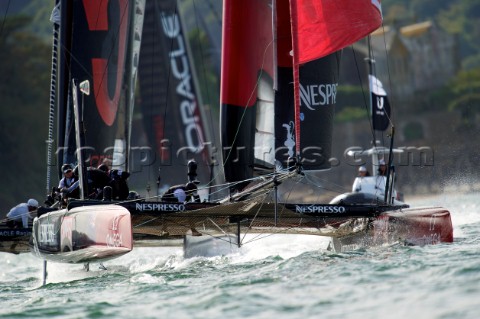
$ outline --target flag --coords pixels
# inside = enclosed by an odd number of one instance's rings
[[[369,75],[369,80],[371,93],[372,103],[372,124],[374,130],[383,131],[387,129],[389,125],[390,121],[390,106],[386,91],[383,87],[382,83],[373,75]]]

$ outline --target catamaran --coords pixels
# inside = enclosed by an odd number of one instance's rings
[[[392,200],[393,175],[387,175],[381,199],[378,194],[358,193],[354,200],[347,200],[348,194],[329,203],[314,202],[291,202],[288,196],[279,197],[279,187],[288,180],[307,184],[315,172],[330,169],[331,146],[335,141],[332,135],[333,117],[337,96],[341,49],[364,37],[381,26],[382,20],[380,2],[372,0],[320,1],[301,0],[293,1],[224,1],[221,94],[221,121],[223,162],[226,181],[230,183],[231,194],[223,200],[221,206],[182,214],[200,219],[196,225],[197,233],[186,236],[185,248],[189,255],[201,254],[216,245],[212,242],[223,240],[228,245],[240,247],[249,243],[246,234],[257,234],[253,240],[258,243],[259,235],[286,234],[327,236],[332,238],[332,249],[339,250],[393,243],[420,244],[432,244],[453,241],[453,230],[449,211],[443,208],[410,208],[407,204]],[[386,154],[388,167],[392,167],[393,149]]]
[[[377,197],[351,201],[339,199],[333,202],[291,201],[284,186],[308,183],[317,172],[330,168],[333,119],[338,90],[341,49],[366,36],[380,26],[382,21],[380,3],[375,0],[324,1],[320,0],[261,1],[257,0],[224,0],[221,85],[221,122],[222,172],[211,170],[205,188],[212,184],[227,191],[227,196],[218,200],[182,203],[162,202],[157,195],[147,198],[93,200],[88,198],[87,165],[96,165],[106,158],[112,159],[114,167],[128,171],[132,166],[131,138],[135,85],[138,70],[146,8],[160,14],[163,28],[177,49],[184,45],[180,36],[181,25],[175,2],[134,0],[97,2],[78,1],[58,1],[56,31],[53,53],[51,124],[58,104],[58,163],[78,163],[84,200],[71,201],[65,209],[53,208],[33,222],[32,250],[42,258],[69,263],[99,261],[123,255],[132,249],[136,240],[147,238],[161,246],[173,239],[182,241],[186,256],[209,255],[219,243],[225,243],[224,254],[273,235],[312,236],[332,238],[331,249],[340,250],[392,243],[415,244],[432,244],[454,241],[450,213],[444,207],[410,208],[407,204],[391,200],[393,176],[386,179],[383,202]],[[199,101],[187,103],[179,110],[182,118],[198,130]],[[189,77],[179,78],[176,89],[185,94],[192,83]],[[204,149],[187,146],[186,150],[205,158]],[[169,57],[175,58],[189,50],[170,50]],[[385,155],[391,168],[393,151]],[[164,10],[168,3],[174,11]],[[53,140],[52,126],[48,139]],[[188,170],[189,177],[197,174]]]

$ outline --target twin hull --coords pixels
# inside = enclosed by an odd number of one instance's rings
[[[283,207],[276,227],[270,222],[273,218],[271,205],[264,203],[261,210],[256,204],[248,208],[259,213],[253,219],[245,209],[234,204],[231,211],[223,211],[230,205],[200,204],[181,205],[183,209],[171,211],[169,206],[157,202],[151,206],[136,203],[126,208],[119,205],[100,205],[82,206],[51,212],[35,219],[30,240],[31,249],[39,257],[53,261],[73,263],[96,261],[115,258],[131,251],[133,247],[132,222],[136,226],[134,235],[136,239],[148,238],[158,242],[154,246],[169,245],[172,239],[179,239],[186,235],[184,243],[185,256],[209,255],[218,251],[221,244],[217,238],[228,236],[227,247],[220,250],[222,254],[235,251],[246,242],[241,242],[245,234],[260,234],[305,235],[331,237],[334,251],[342,251],[387,244],[400,243],[410,245],[423,245],[453,242],[453,228],[449,211],[443,208],[411,208],[388,211],[374,217],[347,217],[325,218],[310,212],[300,213],[292,207]],[[15,253],[26,252],[28,235],[2,240],[2,251]],[[244,211],[246,216],[233,218],[232,213]],[[139,211],[139,207],[153,209],[146,211]],[[10,229],[9,234],[18,232],[18,230]],[[197,248],[201,246],[201,253]]]
[[[331,238],[330,246],[326,247],[323,242],[311,241],[314,246],[309,248],[316,249],[328,248],[338,252],[348,251],[367,247],[396,244],[411,245],[427,245],[453,242],[453,228],[449,211],[443,208],[422,208],[404,209],[385,212],[376,217],[362,218],[346,218],[342,221],[338,220],[331,224],[326,223],[324,227],[316,229],[300,228],[296,232],[295,228],[263,227],[250,227],[242,228],[243,234],[222,233],[201,235],[187,235],[184,241],[184,251],[186,257],[203,256],[214,256],[216,251],[220,255],[237,252],[240,246],[251,243],[245,240],[245,234],[265,234],[270,232],[269,236],[283,236],[287,235],[291,237],[290,242],[295,242],[306,235],[310,237],[326,236]],[[254,241],[259,242],[257,237]]]

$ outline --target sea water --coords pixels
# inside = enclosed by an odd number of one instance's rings
[[[311,250],[308,242],[284,243],[283,249],[274,249],[267,245],[253,245],[240,253],[217,257],[184,259],[181,248],[135,248],[133,252],[105,263],[106,270],[99,269],[99,264],[91,264],[89,272],[85,272],[82,265],[48,264],[48,279],[46,285],[42,285],[42,261],[30,254],[14,255],[0,253],[0,318],[281,318],[480,318],[480,196],[476,194],[453,194],[410,200],[413,206],[442,206],[451,210],[454,227],[454,243],[420,247],[393,246],[372,248],[345,253],[335,253],[322,249]]]

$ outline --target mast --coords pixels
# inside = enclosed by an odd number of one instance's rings
[[[60,19],[60,4],[59,0],[56,0],[54,8],[50,19],[53,24],[53,32],[52,55],[52,61],[50,87],[50,100],[48,126],[47,150],[47,164],[46,183],[46,187],[47,193],[50,192],[51,166],[52,168],[52,145],[54,141],[53,136],[55,112],[56,90],[57,82],[56,82],[58,62],[58,43],[59,39]]]
[[[390,124],[390,107],[387,95],[380,81],[374,76],[374,65],[375,61],[372,56],[371,36],[369,35],[367,39],[368,51],[368,56],[367,60],[369,72],[369,88],[370,92],[369,96],[370,108],[369,106],[372,121],[373,135],[373,150],[372,157],[373,175],[377,176],[377,168],[379,164],[378,151],[376,143],[376,131],[385,131]],[[390,143],[388,155],[387,169],[385,187],[384,199],[385,203],[393,204],[393,177],[391,174],[394,170],[392,165],[394,153],[393,145],[394,141],[394,126],[391,125]]]
[[[300,164],[300,102],[300,90],[299,63],[299,56],[298,31],[298,21],[296,17],[298,16],[297,7],[294,0],[290,1],[290,6],[291,16],[296,18],[291,19],[292,48],[293,50],[293,69],[294,91],[294,109],[295,137],[295,151],[297,159],[297,163]]]
[[[132,20],[129,24],[133,26],[129,32],[129,37],[127,54],[126,81],[129,89],[126,90],[126,105],[125,142],[125,149],[123,163],[123,169],[129,171],[131,170],[130,155],[131,145],[132,125],[135,102],[135,90],[137,78],[140,53],[143,27],[145,8],[145,0],[136,0],[133,8],[134,12],[131,17]]]
[[[375,62],[373,59],[371,49],[371,36],[369,35],[368,34],[367,41],[368,56],[366,59],[367,65],[368,63],[369,91],[370,91],[369,98],[369,108],[370,116],[374,117],[373,116],[373,111],[374,113],[373,106],[373,101],[372,94],[373,88],[372,81],[370,81],[371,76],[373,76],[373,65]],[[373,131],[373,146],[375,149],[376,145],[376,134],[374,129]]]
[[[60,0],[60,39],[59,52],[58,56],[59,64],[56,76],[58,84],[56,99],[57,109],[57,149],[58,147],[57,159],[59,166],[57,172],[59,179],[63,175],[60,169],[62,164],[67,163],[74,164],[74,150],[69,146],[74,143],[68,128],[73,127],[71,111],[70,73],[71,65],[72,37],[73,1]]]
[[[84,153],[85,138],[84,131],[83,115],[80,117],[80,111],[78,101],[78,92],[77,88],[76,79],[72,79],[72,92],[73,106],[75,121],[75,127],[76,149],[78,165],[78,174],[79,180],[80,198],[81,200],[85,199],[85,195],[88,194],[86,172],[83,153]],[[83,100],[83,93],[82,96],[82,114],[84,105]],[[80,83],[81,86],[84,82]],[[87,83],[88,86],[88,80]]]
[[[368,66],[368,72],[369,94],[369,115],[372,119],[373,124],[374,111],[373,104],[373,86],[374,84],[372,79],[373,73],[373,69],[375,61],[372,56],[371,41],[371,37],[372,36],[368,35],[367,40],[367,44],[368,56],[365,60]],[[377,150],[376,129],[372,129],[373,137],[372,145],[373,149],[372,156],[372,172],[373,176],[376,176],[378,172],[379,158],[379,154]]]

